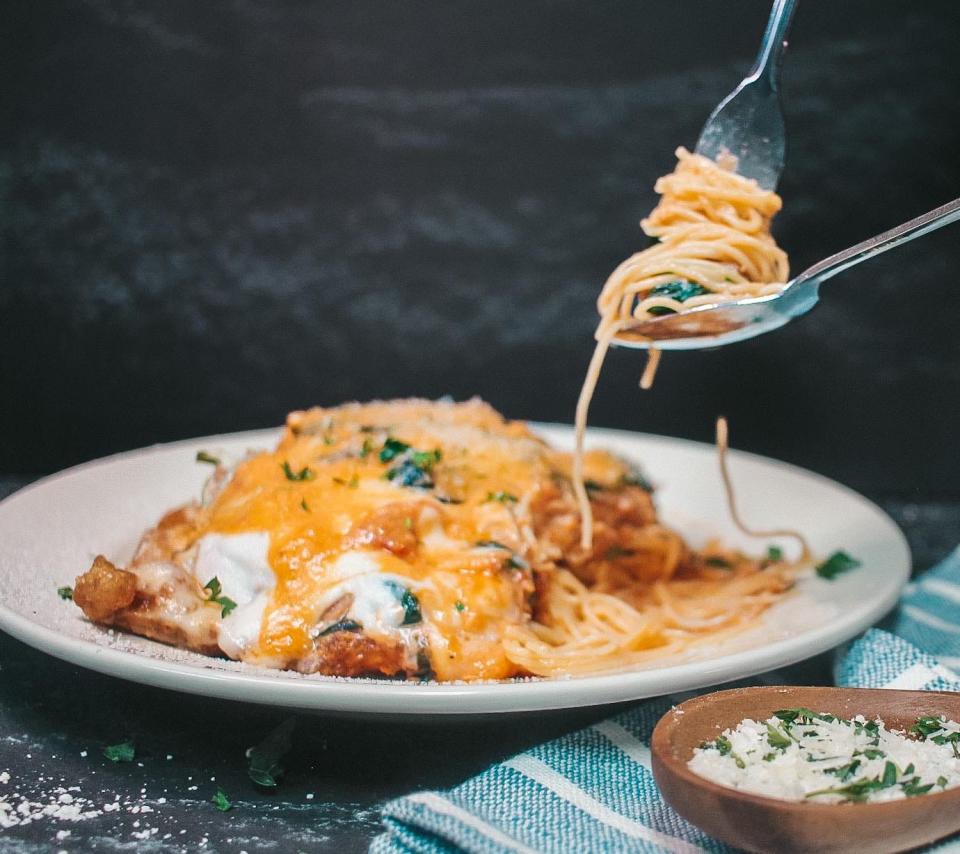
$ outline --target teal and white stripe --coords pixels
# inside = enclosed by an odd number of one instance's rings
[[[648,701],[620,715],[526,751],[445,792],[421,792],[391,802],[382,810],[386,831],[373,842],[371,854],[449,854],[464,850],[478,854],[602,852],[730,852],[728,847],[704,835],[669,808],[660,797],[650,769],[649,737],[656,722],[671,704],[667,699]],[[838,685],[960,691],[960,594],[960,549],[909,587],[890,625],[891,632],[872,629],[855,642],[836,665]],[[954,839],[928,850],[960,853],[960,840]]]

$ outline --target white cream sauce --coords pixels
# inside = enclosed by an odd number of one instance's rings
[[[193,571],[202,586],[215,577],[220,581],[222,594],[235,602],[237,607],[220,621],[218,644],[225,654],[235,659],[241,659],[257,644],[265,611],[275,584],[275,577],[267,558],[270,542],[269,535],[263,532],[230,535],[208,534],[200,540]]]

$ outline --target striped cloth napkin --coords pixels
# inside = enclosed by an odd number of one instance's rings
[[[382,809],[386,832],[375,839],[370,854],[448,854],[463,850],[480,854],[506,854],[510,852],[653,852],[732,851],[729,847],[709,837],[677,815],[661,798],[650,770],[649,738],[657,720],[671,705],[669,698],[648,701],[620,715],[514,756],[449,791],[416,793],[390,802]],[[906,589],[899,608],[883,625],[890,630],[871,629],[838,656],[835,673],[837,685],[960,691],[960,548]],[[960,842],[941,843],[929,851],[960,851]]]

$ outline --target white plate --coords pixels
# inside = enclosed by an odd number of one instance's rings
[[[57,587],[71,584],[99,552],[122,564],[129,558],[140,536],[166,510],[196,496],[209,469],[193,461],[197,450],[235,452],[272,446],[278,434],[273,430],[204,438],[133,451],[85,464],[45,479],[0,502],[0,629],[47,653],[101,672],[142,683],[203,695],[303,709],[410,715],[496,713],[582,706],[630,700],[714,685],[793,663],[833,647],[869,626],[892,607],[909,575],[910,553],[900,530],[880,509],[849,489],[807,471],[758,456],[734,452],[730,459],[744,517],[758,527],[792,526],[803,531],[818,554],[843,548],[862,561],[863,566],[830,583],[813,576],[803,578],[795,591],[768,612],[759,627],[728,642],[643,669],[577,678],[477,684],[419,684],[310,676],[267,670],[182,651],[134,636],[106,631],[85,621],[77,607],[58,598]],[[761,551],[766,544],[745,543],[728,522],[713,447],[689,441],[592,428],[590,444],[607,447],[639,462],[658,488],[657,501],[662,517],[695,544],[713,535]],[[560,447],[572,445],[572,428],[543,424],[537,430]]]

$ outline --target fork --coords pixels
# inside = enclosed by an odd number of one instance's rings
[[[757,58],[751,71],[741,82],[713,111],[703,128],[696,146],[696,152],[713,160],[725,153],[737,156],[737,172],[755,180],[765,189],[774,190],[783,169],[785,154],[785,129],[779,94],[779,76],[786,44],[785,38],[790,26],[797,0],[774,0],[770,15]]]

